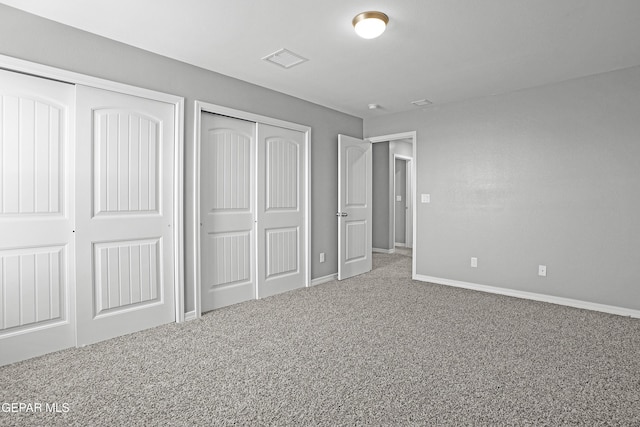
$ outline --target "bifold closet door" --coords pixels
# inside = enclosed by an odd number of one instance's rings
[[[76,113],[77,169],[76,195],[77,251],[77,345],[83,345],[175,321],[174,259],[173,222],[174,202],[175,108],[173,104],[77,85]]]
[[[75,345],[74,324],[74,296],[73,183],[74,175],[70,131],[74,100],[74,86],[62,83],[0,70],[0,365],[6,364],[69,347]]]
[[[258,145],[258,206],[257,210],[258,222],[258,297],[265,297],[305,286],[306,269],[305,210],[305,192],[306,188],[305,175],[305,133],[298,131],[258,123]]]
[[[201,122],[200,190],[201,194],[200,208],[201,228],[201,308],[203,312],[255,298],[256,279],[255,270],[255,149],[256,124],[251,122],[208,113],[202,113]]]

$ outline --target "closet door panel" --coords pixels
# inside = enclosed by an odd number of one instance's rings
[[[258,124],[258,229],[258,296],[261,298],[305,286],[306,271],[305,264],[306,243],[305,238],[305,163],[305,133],[270,125]]]
[[[174,246],[174,196],[175,111],[174,104],[89,87],[77,86],[77,171],[82,178],[77,184],[77,245],[78,249],[77,326],[77,345],[84,345],[175,321]]]
[[[255,123],[208,113],[202,113],[201,128],[201,196],[201,308],[203,312],[255,298],[255,162]]]
[[[75,342],[74,329],[74,276],[73,195],[74,169],[71,160],[73,147],[69,131],[74,109],[74,86],[35,77],[0,70],[0,365],[6,364],[73,346]]]

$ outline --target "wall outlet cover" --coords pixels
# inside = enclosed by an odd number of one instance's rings
[[[547,269],[546,265],[539,265],[538,271],[538,275],[542,277],[546,277],[547,273]]]

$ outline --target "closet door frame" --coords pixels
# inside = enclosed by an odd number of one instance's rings
[[[72,84],[78,84],[158,101],[174,105],[174,127],[175,137],[174,160],[173,205],[173,236],[174,244],[173,253],[174,269],[175,315],[176,322],[185,321],[184,296],[184,191],[184,98],[179,96],[142,88],[52,67],[0,54],[0,68],[12,71]],[[75,117],[71,117],[70,127],[75,128]],[[71,146],[75,146],[74,139]]]
[[[195,283],[193,295],[193,304],[194,310],[185,314],[185,319],[189,320],[201,317],[201,260],[200,217],[200,196],[201,186],[200,179],[201,175],[200,166],[201,138],[201,116],[203,112],[216,114],[263,124],[271,125],[302,132],[304,133],[305,155],[303,160],[305,168],[304,181],[305,195],[303,203],[305,214],[304,228],[305,244],[303,260],[305,270],[304,287],[309,287],[311,282],[311,266],[310,262],[311,246],[310,232],[311,222],[310,199],[311,201],[310,186],[310,148],[311,128],[308,126],[230,108],[214,104],[196,100],[194,111],[194,155],[193,160],[194,168],[193,179],[194,183],[193,194],[193,210],[195,218],[192,231],[193,251],[194,256],[191,268]]]

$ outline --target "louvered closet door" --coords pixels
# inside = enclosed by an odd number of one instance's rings
[[[174,321],[175,315],[173,218],[174,196],[173,192],[175,135],[174,130],[174,105],[166,103],[78,85],[77,90],[77,191],[77,318],[77,333],[78,345],[84,345]]]
[[[74,174],[70,154],[73,150],[69,135],[70,118],[73,114],[74,86],[6,71],[0,71],[0,365],[10,363],[72,346],[75,342],[73,301],[74,289],[73,190],[72,183]]]
[[[202,113],[201,122],[201,213],[201,308],[203,312],[255,298],[255,182],[255,123],[208,113]]]
[[[306,269],[305,258],[306,247],[305,234],[305,133],[270,125],[258,124],[258,241],[258,296],[261,298],[305,286]]]

